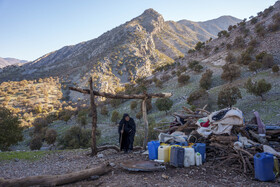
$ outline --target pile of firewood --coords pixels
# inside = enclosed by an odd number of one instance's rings
[[[269,145],[273,144],[276,146],[274,148],[280,145],[279,142],[280,130],[267,130],[266,137],[262,137],[258,135],[257,130],[257,124],[246,125],[242,127],[238,126],[233,126],[232,130],[230,135],[226,134],[217,135],[213,134],[206,138],[203,137],[196,132],[197,127],[196,123],[198,119],[204,117],[208,116],[211,112],[205,110],[206,106],[201,109],[197,109],[193,111],[188,108],[184,107],[180,113],[174,113],[175,121],[171,123],[167,129],[162,129],[156,128],[160,132],[171,133],[175,131],[181,131],[188,135],[189,135],[189,142],[192,143],[200,142],[201,143],[206,143],[207,147],[206,149],[207,161],[212,163],[214,168],[223,167],[229,167],[234,170],[245,175],[253,174],[254,170],[254,160],[253,156],[259,152],[263,152],[263,145]],[[234,146],[234,142],[238,141],[238,134],[240,134],[248,139],[252,146],[242,148]],[[179,119],[183,120],[186,123],[182,124],[178,123]]]

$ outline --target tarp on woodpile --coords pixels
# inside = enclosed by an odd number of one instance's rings
[[[242,111],[237,108],[232,107],[234,108],[228,108],[217,111],[216,111],[212,113],[206,117],[202,118],[199,119],[196,124],[199,126],[197,130],[197,132],[201,135],[206,138],[211,134],[230,134],[231,130],[234,125],[240,126],[244,126],[245,124]]]

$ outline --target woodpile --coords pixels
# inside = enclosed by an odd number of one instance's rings
[[[189,139],[188,142],[193,143],[199,142],[202,143],[206,143],[207,162],[212,162],[213,168],[224,167],[229,167],[234,170],[244,175],[249,175],[253,174],[254,170],[254,155],[259,152],[263,152],[263,145],[268,145],[268,143],[274,143],[275,147],[274,148],[276,151],[280,151],[275,149],[280,147],[279,141],[280,131],[279,129],[267,130],[265,137],[260,136],[257,132],[257,124],[253,124],[242,126],[234,126],[231,130],[231,134],[212,134],[207,138],[202,137],[197,131],[198,126],[196,123],[199,119],[203,117],[207,117],[210,113],[209,111],[205,110],[206,106],[201,109],[197,109],[193,112],[190,108],[183,107],[183,110],[178,113],[174,113],[173,116],[177,119],[178,117],[184,120],[186,122],[182,125],[172,122],[168,129],[164,129],[156,128],[157,131],[162,132],[167,132],[171,133],[175,131],[180,131],[185,132],[186,135],[189,135]],[[249,146],[238,147],[233,144],[238,141],[238,135],[240,135],[248,140]],[[167,126],[163,126],[166,128]]]

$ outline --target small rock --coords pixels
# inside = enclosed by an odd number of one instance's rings
[[[15,162],[19,162],[19,159],[17,158],[14,159]]]
[[[110,162],[110,166],[115,167],[116,165],[117,164],[111,163]]]
[[[162,174],[162,178],[167,179],[170,177],[164,174]]]
[[[99,176],[97,175],[92,176],[90,178],[91,180],[95,180],[99,179]]]
[[[102,154],[98,154],[97,157],[99,158],[103,158],[105,156]]]

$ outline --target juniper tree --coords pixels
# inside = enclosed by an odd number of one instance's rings
[[[23,139],[23,137],[22,133],[23,129],[20,125],[20,122],[18,117],[13,115],[11,111],[3,107],[0,107],[0,150],[7,150],[10,146],[15,144]]]
[[[245,84],[246,85],[244,85],[248,93],[252,94],[256,96],[260,96],[263,102],[265,100],[263,95],[269,91],[270,91],[271,87],[272,87],[271,84],[266,82],[265,79],[262,79],[258,81],[254,81],[254,83],[250,77]]]
[[[239,67],[240,66],[238,66],[234,64],[227,64],[222,67],[223,71],[223,72],[221,76],[222,79],[232,82],[235,79],[239,77],[240,77],[241,73],[241,71]]]
[[[207,90],[211,87],[212,81],[211,77],[212,78],[213,71],[209,70],[205,70],[207,71],[202,75],[202,79],[201,77],[199,84],[200,82],[200,87]]]
[[[155,105],[156,103],[157,108],[161,111],[165,111],[166,113],[167,116],[167,110],[168,112],[171,108],[173,104],[173,101],[171,99],[167,98],[159,98],[158,100],[157,98]]]
[[[236,87],[228,86],[224,86],[220,92],[219,91],[218,99],[217,103],[220,108],[231,107],[235,104],[236,104],[237,100],[242,98],[242,96],[240,90]]]

